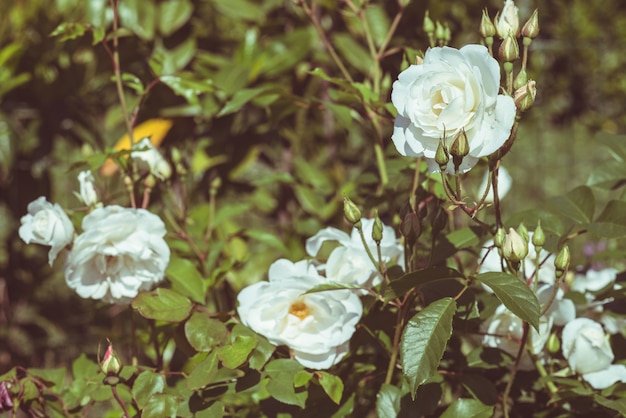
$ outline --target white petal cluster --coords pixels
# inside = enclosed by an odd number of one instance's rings
[[[406,156],[425,157],[431,171],[439,171],[439,166],[435,161],[436,150],[441,140],[449,147],[454,137],[464,129],[469,145],[469,154],[463,158],[460,168],[460,172],[467,172],[477,163],[479,158],[490,155],[500,148],[509,137],[515,119],[516,109],[513,98],[500,94],[500,68],[498,63],[488,52],[486,47],[479,45],[467,45],[459,50],[451,47],[437,47],[428,49],[421,65],[412,65],[401,73],[393,85],[391,100],[398,112],[395,122],[392,139],[399,153]],[[447,171],[454,174],[454,167],[452,161],[448,164]]]
[[[79,173],[78,177],[79,185],[79,197],[82,203],[83,203],[87,206],[93,206],[97,205],[99,201],[97,193],[95,187],[95,180],[93,175],[91,171],[86,170]]]
[[[140,291],[147,290],[162,280],[169,261],[170,251],[164,239],[166,231],[165,226],[159,217],[143,209],[126,208],[114,205],[101,208],[97,208],[83,219],[82,225],[83,231],[76,239],[65,265],[65,275],[67,284],[83,298],[101,299],[109,303],[129,303]]]
[[[327,227],[308,239],[306,243],[306,251],[310,256],[315,257],[325,242],[336,242],[340,245],[332,251],[325,265],[319,267],[325,270],[327,279],[334,282],[357,285],[367,289],[377,285],[381,282],[382,278],[376,267],[368,255],[358,231],[355,227],[350,235],[343,231],[332,227]],[[394,260],[401,266],[404,262],[404,250],[392,227],[383,224],[383,233],[380,245],[382,262],[387,263]],[[367,246],[373,256],[377,258],[377,247],[375,241],[371,238],[374,223],[374,219],[361,218],[363,232],[366,239]]]
[[[133,145],[130,157],[147,166],[149,172],[156,177],[162,180],[168,179],[172,173],[172,169],[170,165],[163,156],[152,144],[149,137],[144,137]]]
[[[269,270],[269,281],[256,283],[243,289],[238,296],[238,313],[243,323],[256,332],[266,337],[272,344],[289,346],[295,359],[306,367],[314,369],[327,369],[340,361],[349,349],[349,342],[362,315],[362,304],[356,293],[348,290],[333,290],[315,293],[305,294],[306,291],[325,282],[312,263],[306,260],[295,263],[282,259],[272,264]]]
[[[69,218],[59,205],[48,202],[45,197],[42,196],[37,199],[28,205],[28,213],[21,218],[21,225],[19,229],[19,235],[22,240],[28,244],[33,243],[49,246],[51,247],[48,257],[51,266],[60,251],[71,243],[73,239],[74,228]]]

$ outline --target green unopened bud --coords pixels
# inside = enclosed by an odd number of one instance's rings
[[[551,333],[546,343],[546,349],[547,349],[549,353],[555,354],[559,352],[560,350],[560,341],[556,333]]]
[[[560,278],[567,269],[570,263],[570,254],[569,247],[566,245],[562,247],[557,256],[554,263],[555,265],[557,278]]]
[[[444,26],[443,42],[446,46],[451,40],[451,30],[447,22]]]
[[[535,9],[532,15],[524,25],[521,30],[521,35],[526,38],[532,39],[536,38],[539,32],[538,9]]]
[[[543,247],[546,238],[543,230],[541,226],[540,222],[539,222],[533,234],[532,241],[533,245],[535,246],[538,251]]]
[[[518,263],[526,257],[528,253],[528,242],[516,231],[512,228],[510,228],[508,233],[505,238],[502,248],[502,252],[504,257],[509,261],[513,263]]]
[[[211,196],[215,196],[222,185],[222,182],[221,177],[216,177],[211,180],[210,185],[210,194]]]
[[[489,16],[486,7],[482,12],[482,16],[480,25],[479,29],[480,35],[484,38],[492,38],[496,33],[496,29],[491,20]]]
[[[452,144],[450,148],[450,154],[452,155],[455,168],[460,167],[463,159],[469,152],[469,145],[465,131],[461,129],[454,138]]]
[[[527,74],[526,70],[522,68],[519,72],[517,76],[515,78],[513,84],[514,89],[518,89],[525,86],[527,84],[528,80]]]
[[[447,165],[449,161],[449,156],[445,146],[443,142],[443,140],[441,140],[436,151],[435,158],[436,163],[439,165],[441,172],[445,172]]]
[[[444,26],[438,21],[437,20],[435,27],[435,37],[439,43],[444,43],[446,35]]]
[[[536,88],[536,82],[533,80],[529,80],[526,85],[521,87],[515,91],[514,96],[514,101],[518,109],[523,112],[526,111],[532,107],[535,101],[537,89]]]
[[[344,197],[344,214],[347,220],[352,223],[355,224],[361,220],[361,213],[357,206],[347,197]]]
[[[502,248],[503,245],[506,237],[506,233],[502,227],[499,227],[494,237],[494,245],[498,248]]]
[[[505,62],[512,62],[519,59],[519,45],[517,39],[513,35],[509,35],[504,38],[501,44],[499,50],[499,55],[501,59]]]
[[[423,22],[423,26],[422,27],[425,33],[429,34],[433,34],[435,31],[435,25],[431,18],[429,16],[429,12],[430,11],[426,10]]]
[[[529,235],[528,230],[524,223],[523,222],[519,224],[517,231],[520,236],[528,243],[529,241]]]
[[[378,215],[378,211],[376,211],[376,212],[372,229],[372,239],[378,244],[382,240],[383,234],[383,225]]]
[[[171,154],[172,162],[176,165],[180,164],[182,161],[182,154],[178,148],[177,147],[173,147],[171,150]]]
[[[113,346],[109,341],[109,344],[102,360],[100,364],[100,370],[108,377],[117,377],[123,367],[120,359],[116,352],[113,348]],[[106,384],[115,384],[118,382],[114,379],[109,379],[109,381],[105,380]]]

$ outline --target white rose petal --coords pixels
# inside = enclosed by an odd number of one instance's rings
[[[576,274],[571,285],[571,290],[573,290],[584,294],[588,292],[598,292],[607,288],[615,282],[617,274],[617,270],[613,268],[607,268],[599,271],[595,270],[588,270],[585,275],[580,274]]]
[[[294,358],[304,366],[314,369],[326,369],[339,362],[348,351],[349,341],[362,314],[362,305],[358,296],[353,292],[340,290],[303,294],[308,290],[324,282],[314,271],[308,276],[300,275],[303,265],[289,267],[289,262],[281,259],[270,268],[269,281],[256,283],[243,289],[238,296],[238,313],[243,323],[256,332],[266,337],[272,344],[288,346],[293,352]],[[279,272],[288,270],[300,272],[290,278]]]
[[[499,94],[500,82],[500,69],[496,60],[488,54],[486,47],[478,45],[467,45],[459,50],[448,47],[430,48],[426,53],[422,64],[411,66],[400,74],[394,83],[391,98],[394,105],[398,111],[392,139],[399,153],[406,156],[425,157],[432,171],[439,171],[439,167],[434,158],[440,140],[444,138],[448,142],[463,129],[466,134],[470,148],[469,154],[462,161],[460,171],[465,172],[471,169],[481,157],[488,156],[500,148],[509,136],[514,122],[516,110],[513,98]],[[454,174],[454,167],[451,161],[446,171]]]
[[[129,303],[140,291],[148,290],[162,279],[170,258],[170,251],[163,237],[166,232],[165,226],[159,217],[143,209],[134,209],[117,206],[109,206],[102,208],[97,208],[83,219],[83,233],[78,236],[66,262],[65,275],[67,284],[83,298],[101,299],[109,303]]]
[[[149,137],[146,137],[135,143],[132,148],[131,158],[141,161],[147,165],[151,174],[160,179],[164,180],[170,177],[172,173],[172,170],[170,165],[156,148],[152,144]]]
[[[28,244],[33,243],[51,246],[48,257],[50,266],[52,265],[58,254],[65,247],[72,242],[74,232],[74,228],[70,220],[60,206],[46,201],[43,195],[28,205],[28,214],[21,218],[21,225],[19,229],[19,235],[22,240]]]
[[[565,325],[562,334],[562,347],[563,355],[567,360],[571,369],[576,373],[585,374],[607,369],[614,359],[614,355],[608,340],[602,327],[599,323],[587,318],[578,318]]]
[[[95,189],[95,180],[91,171],[87,170],[80,173],[79,172],[78,179],[80,187],[80,199],[85,205],[90,206],[95,206],[98,202],[98,197],[97,193]]]
[[[611,365],[607,368],[599,371],[583,374],[583,378],[595,389],[601,390],[610,386],[617,382],[626,382],[626,366],[620,364],[618,365]]]

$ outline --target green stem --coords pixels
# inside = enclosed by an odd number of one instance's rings
[[[119,0],[110,0],[111,6],[113,10],[113,30],[112,34],[113,40],[113,68],[116,82],[117,92],[120,101],[120,105],[130,140],[131,149],[134,144],[134,140],[131,122],[125,99],[120,68],[119,49],[119,42],[117,34],[118,28],[118,21],[119,17],[118,10],[118,4]]]
[[[510,392],[522,357],[526,346],[526,342],[528,338],[529,330],[529,326],[527,322],[523,322],[523,335],[521,340],[520,345],[516,358],[516,360],[511,371],[510,377],[502,397],[502,407],[504,415],[504,418],[509,418],[509,413],[507,405]]]
[[[124,418],[130,418],[130,415],[124,403],[120,397],[117,391],[116,386],[112,385],[111,388],[112,393],[115,399],[122,409],[124,414]]]

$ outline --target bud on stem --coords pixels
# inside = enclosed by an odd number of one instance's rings
[[[344,197],[344,214],[347,220],[353,224],[355,224],[360,221],[361,217],[361,213],[357,206],[347,197]]]

